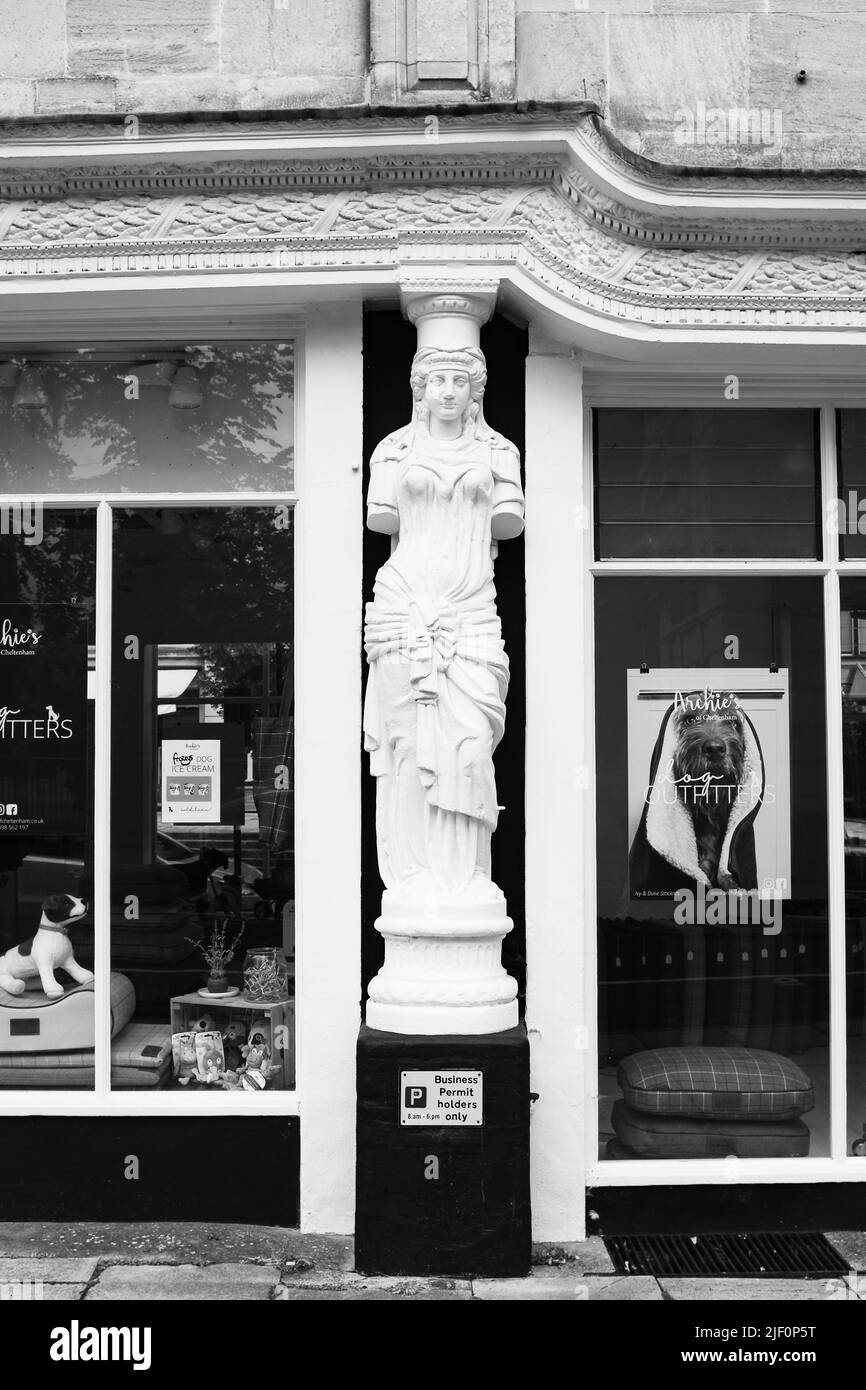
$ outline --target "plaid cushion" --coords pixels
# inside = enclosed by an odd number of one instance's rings
[[[293,760],[293,720],[282,717],[263,717],[253,720],[253,796],[259,820],[259,840],[277,851],[292,847],[294,837]],[[277,767],[288,768],[288,787],[275,787],[275,776]]]
[[[132,1022],[113,1040],[111,1049],[112,1075],[124,1069],[145,1069],[158,1071],[167,1067],[172,1057],[171,1030],[170,1024]]]
[[[809,1154],[810,1132],[801,1119],[777,1121],[766,1117],[732,1120],[642,1114],[633,1110],[621,1099],[613,1107],[612,1124],[618,1138],[635,1156],[643,1158],[722,1158],[732,1155],[742,1158],[773,1157],[800,1157]]]
[[[66,1090],[92,1089],[94,1085],[94,1069],[91,1055],[89,1065],[77,1066],[70,1062],[61,1066],[47,1066],[42,1064],[43,1058],[26,1058],[31,1064],[38,1061],[40,1065],[32,1065],[21,1068],[9,1065],[11,1058],[5,1057],[0,1060],[0,1089],[37,1089],[46,1088]]]
[[[810,1079],[796,1064],[774,1053],[739,1047],[649,1049],[622,1059],[617,1078],[627,1104],[635,1111],[654,1114],[720,1118],[793,1119],[814,1108],[814,1093]]]

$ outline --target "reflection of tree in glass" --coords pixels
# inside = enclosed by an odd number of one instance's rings
[[[23,488],[89,490],[101,485],[117,489],[146,490],[163,486],[196,490],[219,484],[252,489],[293,487],[293,345],[264,343],[233,347],[177,349],[90,357],[86,349],[70,359],[51,359],[37,364],[48,401],[46,410],[13,408],[13,388],[0,391],[0,473]],[[198,410],[172,408],[169,385],[145,385],[144,361],[188,362],[196,371],[203,396]]]
[[[262,655],[264,647],[247,643],[225,643],[221,644],[203,644],[197,649],[202,663],[198,680],[199,695],[218,704],[225,692],[230,689],[238,693],[261,695],[263,691]],[[279,673],[286,670],[288,646],[282,643],[276,643],[277,652],[270,656],[271,672],[271,694],[278,697],[281,689]]]
[[[248,508],[120,508],[115,511],[116,541],[114,581],[116,598],[114,617],[119,631],[140,633],[143,641],[197,643],[274,642],[292,633],[293,548],[291,530],[283,529],[284,509],[260,506]]]
[[[12,535],[0,537],[0,595],[7,603],[29,603],[41,606],[39,620],[46,635],[61,636],[69,630],[71,608],[92,621],[95,608],[95,514],[45,509],[42,517],[43,539],[38,545],[25,545],[22,537]]]
[[[843,750],[845,793],[846,813],[857,816],[866,815],[866,741],[866,701],[856,698],[843,696]]]

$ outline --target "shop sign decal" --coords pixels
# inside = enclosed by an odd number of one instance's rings
[[[220,823],[220,739],[165,739],[162,744],[162,801],[163,821],[179,825]]]
[[[87,676],[88,638],[86,617],[74,607],[65,605],[0,604],[0,834],[84,834],[86,816],[88,760],[87,737]]]

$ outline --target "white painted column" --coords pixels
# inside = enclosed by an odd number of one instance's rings
[[[355,1051],[360,1018],[361,646],[362,604],[362,317],[360,302],[324,307],[311,312],[298,391],[300,405],[298,503],[296,514],[296,682],[296,872],[298,1083],[301,1123],[301,1223],[303,1230],[350,1234],[354,1228],[355,1139]]]
[[[584,891],[594,868],[588,851],[592,780],[587,771],[593,745],[585,707],[585,663],[589,658],[586,593],[589,502],[584,490],[582,366],[572,350],[549,341],[531,329],[526,381],[526,842],[527,1022],[531,1046],[531,1088],[540,1095],[533,1107],[531,1137],[533,1239],[562,1241],[583,1238],[585,1222],[584,1092],[588,1019],[584,1018],[586,934],[593,925],[584,920]]]

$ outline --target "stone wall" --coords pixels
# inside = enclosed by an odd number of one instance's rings
[[[0,0],[0,117],[53,116],[61,114],[250,110],[289,107],[354,105],[365,100],[367,86],[368,0]]]
[[[458,71],[463,41],[454,35],[477,11],[467,0],[393,0],[46,0],[0,0],[0,119],[97,113],[130,114],[350,106],[368,103],[416,105],[464,101],[596,100],[623,142],[654,159],[680,164],[786,167],[866,166],[866,123],[862,116],[866,71],[866,0],[476,0],[482,31],[466,44],[472,82],[417,80],[418,73]],[[408,40],[406,14],[420,16]],[[439,30],[443,64],[435,60]]]
[[[599,100],[620,140],[649,157],[675,163],[736,166],[803,167],[866,166],[864,95],[866,88],[866,0],[517,0],[517,94],[520,99],[582,97]]]

